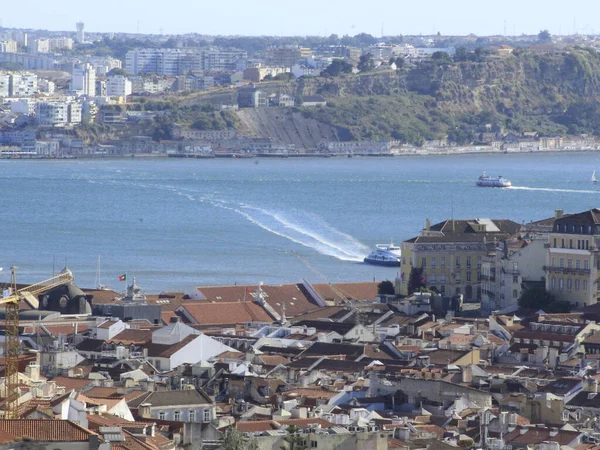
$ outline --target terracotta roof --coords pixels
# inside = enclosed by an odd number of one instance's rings
[[[148,356],[152,357],[156,357],[169,358],[178,351],[180,350],[194,340],[200,336],[198,335],[191,335],[188,336],[178,343],[173,345],[161,344],[155,344],[151,343],[144,345],[148,352]]]
[[[168,406],[190,405],[197,404],[212,404],[213,402],[205,392],[198,389],[193,389],[189,390],[163,391],[150,392],[146,395],[143,395],[136,398],[129,402],[129,407],[136,408],[143,403],[150,403],[153,407]]]
[[[152,330],[146,329],[126,329],[119,333],[111,339],[107,340],[108,343],[121,344],[129,345],[134,344],[144,344],[150,342],[152,339]]]
[[[286,306],[286,316],[293,317],[314,310],[320,306],[312,301],[309,295],[301,284],[285,284],[281,285],[263,285],[264,299],[276,312],[280,314],[284,303]],[[258,286],[214,286],[210,287],[197,287],[198,292],[209,302],[241,302],[245,300],[254,300]]]
[[[87,397],[92,398],[120,398],[123,396],[117,392],[117,388],[109,387],[94,387],[84,392]]]
[[[194,321],[196,323],[202,325],[227,325],[250,322],[266,322],[271,323],[273,320],[262,307],[253,302],[245,301],[247,302],[230,302],[208,303],[186,303],[181,306]]]
[[[97,431],[101,427],[110,427],[133,428],[142,428],[152,426],[155,422],[136,421],[132,422],[111,414],[103,414],[87,414],[87,417],[90,430]]]
[[[378,289],[378,282],[357,282],[355,283],[332,283],[333,287],[342,294],[344,295],[347,300],[368,301],[373,301],[377,299]],[[329,284],[313,284],[312,286],[323,299],[327,301],[333,301],[337,303],[342,301],[339,296]]]
[[[108,320],[98,325],[96,328],[107,329],[109,328],[116,323],[117,323],[117,320]]]
[[[91,436],[96,434],[91,431],[82,427],[75,423],[65,420],[43,420],[17,419],[15,420],[0,420],[0,431],[6,433],[23,438],[28,438],[34,441],[43,442],[81,442],[88,441]]]
[[[275,421],[271,420],[255,421],[240,421],[236,422],[236,429],[242,433],[253,433],[278,429],[280,428],[278,424],[285,426],[294,426],[300,429],[305,429],[314,424],[320,426],[325,429],[330,428],[333,424],[323,419],[317,418],[313,418],[311,419],[295,419],[279,420]]]
[[[79,391],[89,385],[93,384],[94,380],[83,378],[74,378],[68,377],[58,376],[50,380],[55,382],[57,386],[61,386],[65,387],[65,390],[72,390]]]
[[[25,326],[23,330],[24,333],[33,334],[45,334],[54,337],[58,337],[59,334],[66,336],[74,334],[77,328],[77,333],[81,333],[89,329],[92,326],[88,323],[82,322],[75,322],[62,325],[45,325],[41,323],[42,326]]]
[[[522,428],[518,427],[503,436],[504,441],[508,444],[526,446],[540,444],[545,441],[552,441],[556,442],[560,445],[567,445],[579,436],[582,433],[575,431],[557,430],[556,432],[552,432],[550,428],[536,427],[527,428],[525,432],[521,433]]]
[[[263,363],[264,365],[269,366],[276,366],[280,364],[285,365],[290,363],[290,360],[280,355],[260,355],[259,358]]]
[[[122,295],[115,291],[111,290],[87,289],[81,289],[87,294],[93,294],[92,304],[100,304],[115,303],[118,299],[122,297]]]

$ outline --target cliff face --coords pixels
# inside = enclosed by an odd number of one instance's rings
[[[462,144],[473,142],[491,125],[496,130],[517,131],[535,131],[543,134],[600,133],[600,56],[591,50],[573,49],[559,54],[538,55],[527,53],[498,57],[488,55],[480,62],[437,63],[432,61],[410,68],[387,70],[330,78],[321,77],[284,82],[261,82],[258,86],[268,94],[282,92],[295,95],[298,100],[307,95],[321,94],[329,100],[326,107],[291,109],[269,108],[263,111],[239,111],[240,125],[257,137],[267,137],[302,148],[313,148],[320,140],[351,140],[396,139],[418,145],[425,140],[445,137]],[[218,104],[234,101],[235,90],[203,96],[203,101]],[[181,104],[199,102],[192,98]]]

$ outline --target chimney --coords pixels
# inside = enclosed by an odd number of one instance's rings
[[[464,366],[462,369],[462,382],[465,383],[472,383],[472,370],[471,366]]]
[[[425,224],[425,229],[426,231],[430,231],[430,220],[431,219],[427,218]]]
[[[151,418],[151,404],[149,403],[142,403],[139,407],[138,409],[138,413],[140,417],[148,419]]]
[[[564,210],[560,209],[556,209],[555,212],[555,218],[561,218],[564,214]]]

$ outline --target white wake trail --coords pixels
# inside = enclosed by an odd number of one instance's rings
[[[521,186],[513,186],[505,189],[516,190],[535,191],[552,192],[573,193],[596,194],[600,194],[600,191],[592,190],[588,190],[566,189],[544,188],[540,188]]]

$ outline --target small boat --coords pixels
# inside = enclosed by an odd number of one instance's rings
[[[401,251],[400,247],[395,245],[391,242],[390,244],[376,244],[376,250],[371,253],[363,259],[365,263],[384,266],[396,267],[401,265]]]
[[[597,183],[599,181],[596,177],[596,175],[595,177],[596,171],[594,170],[592,175],[591,180],[593,183]]]
[[[482,187],[498,187],[502,188],[511,187],[512,185],[511,181],[501,176],[495,177],[488,176],[485,170],[482,175],[477,179],[476,185]]]

